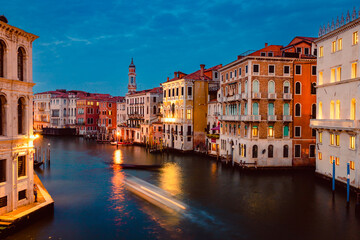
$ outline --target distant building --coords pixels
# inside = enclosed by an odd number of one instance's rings
[[[15,210],[20,207],[34,202],[33,186],[34,184],[33,157],[34,153],[33,140],[33,94],[32,89],[34,85],[32,77],[32,42],[39,37],[25,31],[7,24],[7,20],[4,16],[0,16],[0,122],[0,215]]]
[[[206,117],[208,105],[208,97],[209,93],[214,87],[216,95],[216,90],[219,86],[219,82],[218,69],[222,66],[220,65],[207,69],[205,69],[205,65],[200,65],[200,70],[190,74],[179,72],[174,72],[174,78],[162,83],[163,91],[163,119],[162,117],[164,136],[164,143],[166,147],[187,151],[191,150],[206,151],[205,138],[207,123],[207,119]]]
[[[317,133],[316,146],[317,151],[316,162],[316,172],[328,177],[333,177],[333,162],[335,162],[335,177],[337,181],[346,183],[347,177],[347,166],[349,163],[350,173],[349,175],[351,187],[360,188],[360,152],[359,148],[360,138],[360,113],[359,109],[360,97],[359,91],[360,81],[359,67],[360,51],[359,43],[360,23],[360,17],[354,9],[352,15],[348,14],[345,19],[328,29],[320,29],[319,38],[315,41],[318,49],[317,92],[317,115],[316,119],[312,120],[310,126],[315,129]]]
[[[208,152],[208,154],[216,156],[220,156],[220,121],[219,121],[221,109],[221,103],[218,102],[217,95],[220,95],[220,90],[215,96],[215,97],[211,99],[209,95],[209,98],[207,114],[207,133],[206,140]]]
[[[34,95],[34,129],[38,131],[40,131],[45,127],[50,127],[50,121],[51,111],[50,107],[51,95],[50,93],[39,93]]]

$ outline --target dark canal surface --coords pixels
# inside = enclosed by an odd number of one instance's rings
[[[51,167],[36,171],[55,201],[54,215],[33,223],[7,239],[348,239],[360,239],[360,218],[355,216],[355,197],[352,195],[350,208],[346,209],[346,192],[338,187],[333,198],[330,183],[320,180],[310,171],[258,171],[244,172],[225,167],[205,157],[189,154],[162,154],[154,155],[146,152],[144,148],[136,146],[118,147],[98,144],[81,139],[45,137],[37,140],[37,145],[51,143],[52,154]],[[171,214],[143,200],[125,189],[122,182],[125,174],[131,174],[164,189],[189,206],[189,210],[183,214]],[[121,170],[115,163],[164,164],[163,168],[159,171]]]

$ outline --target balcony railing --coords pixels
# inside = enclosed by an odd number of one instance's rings
[[[261,93],[259,92],[253,92],[252,95],[252,99],[260,99],[261,97]]]
[[[283,115],[283,121],[286,122],[291,122],[292,120],[292,116],[290,115]]]
[[[241,120],[247,122],[247,121],[251,121],[251,114],[250,116],[248,115],[243,115],[241,118]]]
[[[268,121],[276,121],[277,120],[277,116],[275,115],[268,115]]]
[[[243,99],[247,99],[248,98],[248,94],[246,93],[241,93],[241,98]]]
[[[251,115],[251,121],[261,121],[261,115]]]
[[[292,94],[290,93],[284,93],[283,95],[283,99],[286,100],[291,100],[292,98]]]
[[[241,116],[239,115],[222,115],[221,117],[220,115],[220,120],[227,121],[241,121]]]
[[[360,127],[360,122],[359,120],[339,119],[313,119],[311,120],[310,121],[310,127],[313,128],[319,128],[344,130],[348,129],[349,130],[359,129]]]
[[[276,99],[277,95],[276,93],[268,93],[268,99],[274,99],[272,100]]]

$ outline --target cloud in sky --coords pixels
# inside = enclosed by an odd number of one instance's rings
[[[172,1],[154,0],[150,1],[140,0],[110,0],[105,2],[89,0],[74,0],[51,1],[41,0],[29,2],[24,0],[11,0],[2,5],[2,12],[9,19],[9,24],[40,36],[34,43],[33,54],[34,81],[40,83],[34,87],[34,93],[58,88],[75,89],[108,93],[115,95],[124,95],[126,91],[128,66],[133,56],[137,69],[137,80],[142,89],[156,87],[175,71],[180,70],[187,73],[197,70],[201,63],[210,66],[235,60],[237,55],[250,49],[260,49],[265,43],[286,45],[294,36],[317,36],[319,26],[325,24],[355,6],[359,9],[355,1],[344,0],[340,3],[321,0],[317,1],[303,0],[300,5],[297,1],[263,0],[254,1],[234,0],[184,0]]]

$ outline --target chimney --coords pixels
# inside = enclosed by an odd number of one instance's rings
[[[167,81],[169,81],[169,77],[167,77]]]
[[[178,77],[177,76],[177,72],[174,72],[174,78]]]
[[[265,47],[268,47],[268,43],[265,43]]]
[[[204,77],[204,72],[205,64],[200,64],[201,71],[200,72],[200,77]]]

